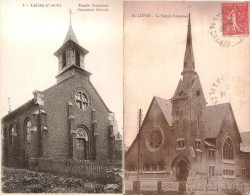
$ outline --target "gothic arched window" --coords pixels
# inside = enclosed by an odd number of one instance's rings
[[[161,161],[157,163],[159,164],[158,165],[159,171],[163,171],[165,168],[165,163],[162,161]]]
[[[134,162],[130,162],[127,169],[129,171],[136,171],[136,166]]]
[[[230,160],[234,160],[234,146],[231,138],[228,137],[224,142],[223,149],[223,159]]]
[[[151,165],[152,172],[153,171],[157,171],[157,163],[156,162],[152,162]]]
[[[150,163],[149,162],[145,162],[143,168],[144,171],[150,171]]]
[[[25,124],[26,138],[26,142],[30,142],[31,140],[31,121],[28,119],[26,119]]]
[[[12,125],[9,130],[9,143],[12,144],[14,143],[15,129],[16,128]]]

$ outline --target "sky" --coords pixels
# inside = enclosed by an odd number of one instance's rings
[[[154,95],[168,100],[172,97],[180,79],[182,78],[181,73],[183,68],[183,64],[187,32],[188,14],[190,9],[191,14],[192,36],[196,70],[200,78],[206,100],[209,106],[215,104],[212,98],[209,94],[212,90],[214,84],[219,78],[222,82],[215,87],[216,91],[215,95],[218,99],[217,104],[227,102],[231,102],[232,107],[240,132],[250,131],[250,95],[250,77],[250,39],[249,35],[243,37],[224,37],[220,29],[222,24],[221,13],[221,2],[125,2],[124,7],[124,134],[126,147],[130,145],[134,139],[138,131],[137,126],[137,115],[138,109],[142,109],[145,116]],[[228,47],[218,44],[220,40],[227,41],[231,44]],[[211,36],[212,29],[211,26],[214,26],[217,34],[217,39]],[[148,17],[139,17],[143,14],[150,16]]]
[[[90,52],[85,58],[85,69],[93,74],[90,79],[93,84],[110,110],[115,112],[116,118],[118,122],[119,130],[122,131],[123,123],[123,76],[123,24],[122,1],[76,1],[65,1],[61,0],[57,1],[33,1],[1,0],[0,44],[1,54],[0,78],[1,94],[0,98],[1,106],[0,111],[1,117],[8,113],[8,97],[11,97],[11,109],[13,110],[33,98],[32,91],[37,90],[42,91],[57,83],[55,77],[58,72],[58,59],[53,54],[62,45],[69,27],[69,9],[73,11],[72,18],[72,26],[79,43]],[[99,5],[101,4],[108,4],[107,11],[84,11],[83,8],[97,8],[93,5]],[[43,5],[45,7],[39,7],[35,3]],[[79,4],[83,5],[80,8]]]
[[[221,23],[221,3],[215,2],[124,2],[116,0],[110,1],[89,1],[83,0],[65,1],[61,0],[55,1],[37,1],[46,7],[37,7],[33,1],[1,0],[0,17],[0,118],[8,113],[8,97],[11,97],[11,109],[13,110],[33,98],[32,91],[37,90],[44,90],[56,83],[55,77],[58,71],[58,62],[53,53],[62,45],[69,27],[69,9],[72,9],[72,26],[80,45],[90,51],[85,58],[85,69],[92,73],[91,81],[109,108],[115,112],[120,132],[124,131],[125,144],[129,147],[137,133],[137,112],[140,107],[145,115],[154,95],[169,100],[173,95],[180,78],[183,65],[187,28],[187,16],[190,9],[192,26],[193,46],[196,67],[208,105],[214,104],[209,95],[213,84],[219,78],[223,80],[216,88],[216,97],[220,99],[218,103],[231,102],[237,123],[240,131],[250,131],[250,122],[249,79],[250,71],[250,40],[249,36],[241,37],[224,37],[220,31]],[[228,41],[231,45],[227,47],[220,46],[210,34],[213,22],[219,39]],[[82,9],[92,9],[93,5],[108,4],[108,11],[85,11]],[[151,17],[138,17],[138,14],[149,14]],[[223,98],[219,97],[221,93],[226,94]],[[182,17],[172,17],[177,15]]]

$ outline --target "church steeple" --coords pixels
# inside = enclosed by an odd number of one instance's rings
[[[63,44],[67,42],[69,40],[71,40],[78,44],[79,44],[79,43],[76,37],[72,27],[71,24],[71,22],[67,33],[64,41]]]
[[[81,72],[85,74],[84,75],[88,76],[91,74],[85,70],[84,61],[85,55],[89,53],[89,51],[82,47],[80,45],[76,37],[71,24],[71,16],[72,12],[70,12],[70,23],[69,28],[62,46],[53,54],[57,57],[58,57],[59,67],[59,72],[57,76],[56,77],[58,82],[62,81],[63,80],[68,77],[68,75],[73,74],[69,72],[73,69],[76,69]]]
[[[184,61],[183,72],[181,73],[183,76],[183,83],[186,89],[188,89],[192,81],[195,77],[197,73],[196,74],[195,67],[194,55],[193,52],[192,41],[191,24],[190,14],[189,12],[188,23],[187,37],[186,42],[186,48],[185,52]]]

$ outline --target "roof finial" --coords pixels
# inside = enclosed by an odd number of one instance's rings
[[[72,10],[70,9],[69,8],[70,20],[70,26],[71,24],[71,14],[73,14]]]

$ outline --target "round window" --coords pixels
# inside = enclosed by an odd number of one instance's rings
[[[164,135],[163,130],[159,127],[155,127],[153,128],[147,132],[145,142],[147,148],[150,152],[154,152],[160,149],[164,142]]]
[[[87,109],[89,105],[89,101],[87,95],[81,91],[80,91],[76,93],[75,97],[75,101],[78,108],[82,110],[86,110]]]

